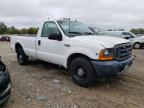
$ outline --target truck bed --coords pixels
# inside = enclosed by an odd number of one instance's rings
[[[22,35],[18,34],[20,35],[11,35],[12,38],[12,36],[25,37],[37,37],[37,35],[35,34],[20,34]]]
[[[35,38],[33,34],[33,36],[31,35],[20,35],[22,36],[18,35],[20,36],[16,35],[12,35],[11,38],[11,46],[12,50],[16,51],[15,50],[15,45],[20,43],[20,44],[22,47],[22,49],[23,47],[26,54],[27,55],[32,57],[36,57],[36,47],[35,42],[36,44],[36,35]]]

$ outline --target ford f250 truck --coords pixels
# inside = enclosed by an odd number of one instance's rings
[[[131,42],[127,40],[114,37],[101,36],[97,36],[85,25],[81,23],[76,21],[66,20],[48,20],[43,23],[38,32],[37,37],[33,37],[27,36],[29,37],[21,36],[11,36],[11,47],[17,54],[17,59],[19,63],[19,64],[24,65],[28,63],[28,58],[31,57],[55,64],[65,67],[70,72],[75,83],[81,86],[86,86],[95,82],[97,78],[102,78],[114,76],[123,72],[129,68],[132,64],[133,60],[132,50],[132,46]]]

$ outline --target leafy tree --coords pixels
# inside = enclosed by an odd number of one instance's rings
[[[18,29],[13,26],[12,27],[8,27],[2,22],[0,22],[0,34],[37,34],[38,30],[38,28],[34,27],[27,28],[19,29]]]
[[[2,34],[6,33],[7,29],[7,27],[2,21],[0,24],[0,34]]]
[[[18,29],[16,29],[13,25],[12,27],[8,27],[7,30],[7,34],[19,34],[20,33]]]
[[[28,34],[36,34],[38,32],[38,28],[30,27],[32,28],[30,28],[27,30]]]
[[[136,29],[132,28],[134,29],[129,30],[135,34],[144,34],[144,28],[140,28]]]
[[[28,34],[28,32],[26,28],[22,28],[24,29],[19,30],[20,34]]]

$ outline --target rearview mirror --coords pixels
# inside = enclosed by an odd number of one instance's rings
[[[56,40],[61,41],[62,39],[62,35],[61,34],[51,33],[48,38],[48,39],[52,40]]]

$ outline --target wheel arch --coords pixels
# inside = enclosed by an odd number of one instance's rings
[[[19,49],[23,49],[22,45],[18,42],[15,44],[15,49],[16,53],[17,53]]]
[[[140,45],[140,42],[134,42],[134,44],[139,43]]]
[[[141,48],[141,43],[139,42],[134,42],[133,47],[133,49],[135,44],[139,44]]]
[[[90,59],[87,55],[80,53],[74,53],[72,54],[68,57],[66,66],[68,70],[70,68],[70,64],[72,61],[73,60],[79,57],[83,57],[89,59]]]

